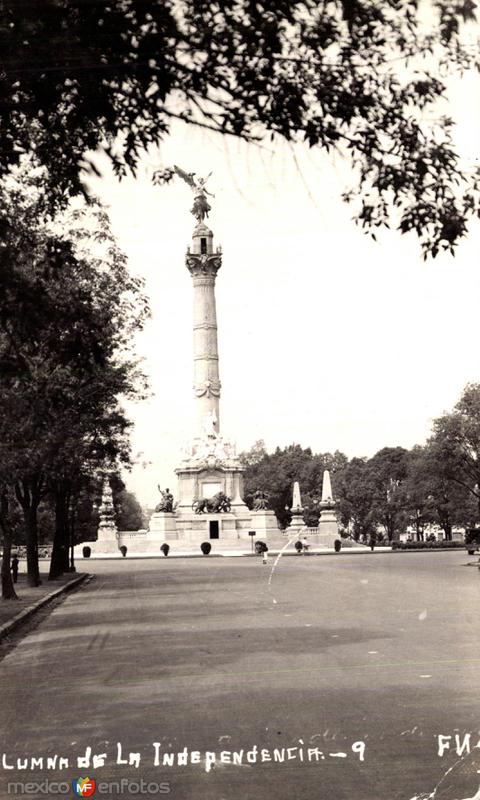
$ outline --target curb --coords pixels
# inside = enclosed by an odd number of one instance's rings
[[[36,602],[24,609],[7,622],[0,626],[0,641],[7,635],[15,629],[24,621],[45,605],[60,595],[66,593],[79,585],[86,580],[92,578],[92,575],[85,573],[46,595]]]
[[[91,556],[87,559],[82,559],[82,557],[77,557],[77,561],[93,561],[97,562],[104,561],[126,562],[136,560],[159,560],[163,561],[175,559],[192,559],[237,558],[253,558],[258,557],[258,554],[241,551],[234,551],[212,552],[207,556],[197,553],[188,552],[183,552],[171,553],[166,557],[162,555],[154,554],[149,554],[133,553],[124,558],[120,558],[115,555],[104,555],[100,554]],[[338,553],[333,550],[321,551],[310,550],[308,557],[312,556],[325,557],[323,556],[364,555],[373,555],[369,548],[345,548]],[[375,549],[374,554],[379,555],[391,552],[391,547]],[[297,551],[287,550],[281,555],[288,557],[298,557]],[[270,558],[278,556],[283,551],[275,549],[268,551]]]
[[[131,553],[125,558],[110,554],[93,554],[87,560],[77,555],[76,560],[83,563],[87,561],[96,562],[111,561],[127,563],[134,560],[150,560],[161,561],[181,559],[203,559],[230,558],[259,558],[258,554],[242,551],[234,551],[212,552],[207,556],[197,552],[170,552],[168,557],[154,553]],[[407,552],[422,553],[442,552],[457,553],[466,552],[461,548],[424,548],[408,550],[394,549],[389,546],[382,547],[378,546],[372,552],[369,547],[351,548],[344,547],[338,552],[331,550],[316,551],[311,549],[306,557],[319,557],[376,556]],[[283,551],[271,548],[268,552],[270,558],[274,558],[282,552],[282,557],[305,557],[302,553],[299,555],[296,551],[290,550]]]

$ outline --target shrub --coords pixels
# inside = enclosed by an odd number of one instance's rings
[[[203,542],[200,546],[203,555],[207,555],[210,553],[211,549],[211,543],[207,541],[208,542]]]
[[[167,543],[165,543],[161,545],[160,549],[164,555],[166,557],[167,557],[169,553],[170,547]]]
[[[303,545],[301,541],[299,539],[296,543],[295,541],[295,548],[299,554],[302,551],[303,547]]]
[[[82,549],[82,553],[84,558],[89,558],[91,555],[91,548],[88,546],[84,546]]]
[[[123,557],[126,557],[127,552],[127,548],[125,545],[121,545],[119,549]]]
[[[334,546],[335,552],[340,552],[342,547],[342,543],[340,539],[336,539],[334,543]]]
[[[465,546],[464,542],[458,541],[428,541],[430,542],[422,541],[416,541],[408,542],[394,541],[391,543],[392,547],[392,551],[405,551],[432,550],[463,549]]]

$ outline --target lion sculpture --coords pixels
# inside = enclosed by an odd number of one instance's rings
[[[231,498],[222,492],[219,492],[211,498],[204,498],[193,501],[192,508],[197,514],[204,513],[212,513],[229,512],[231,508]]]

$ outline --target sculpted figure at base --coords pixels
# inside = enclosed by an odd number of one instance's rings
[[[264,491],[258,490],[254,493],[253,508],[255,511],[268,509],[269,503],[269,493]]]
[[[158,489],[162,497],[161,501],[158,504],[155,508],[155,513],[160,512],[164,512],[169,513],[173,512],[174,508],[174,499],[173,494],[171,494],[168,487],[164,492],[158,484]]]
[[[229,512],[231,509],[231,498],[222,492],[219,492],[211,498],[204,498],[194,501],[191,508],[198,514],[206,512],[207,513],[212,513]]]
[[[203,425],[204,431],[208,437],[217,437],[217,432],[215,427],[218,421],[216,415],[215,410],[211,410],[210,412],[206,414],[203,420]]]

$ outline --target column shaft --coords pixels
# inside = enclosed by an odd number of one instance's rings
[[[193,349],[194,353],[194,388],[196,397],[197,417],[198,426],[200,431],[204,429],[205,421],[209,415],[211,419],[216,421],[214,427],[217,434],[220,429],[219,407],[220,391],[215,290],[215,274],[193,276],[194,301]]]

